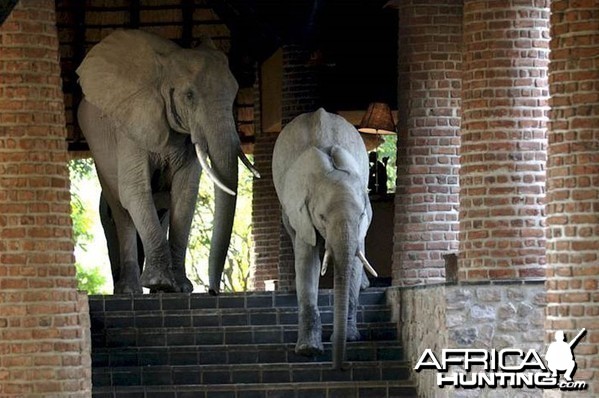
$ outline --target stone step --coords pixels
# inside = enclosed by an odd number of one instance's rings
[[[92,398],[214,398],[416,398],[417,396],[414,386],[408,381],[361,381],[359,382],[277,383],[267,384],[254,383],[242,384],[206,385],[164,386],[104,387],[94,388]]]
[[[266,292],[244,292],[242,293],[224,293],[218,296],[211,296],[205,293],[193,293],[189,294],[177,293],[166,293],[139,295],[95,295],[89,297],[90,313],[115,311],[160,310],[166,311],[177,310],[242,308],[264,308],[297,307],[296,293]],[[360,305],[386,305],[386,288],[370,288],[360,293]],[[319,290],[318,305],[324,307],[333,305],[333,297],[332,290]]]
[[[294,352],[295,343],[279,344],[235,345],[160,347],[119,348],[110,348],[94,349],[92,356],[92,367],[152,366],[228,364],[289,363],[331,362],[332,350],[331,343],[326,342],[324,346],[325,351],[323,355],[312,358],[299,355]],[[403,359],[403,350],[397,341],[361,341],[359,342],[348,342],[346,349],[346,360],[351,361],[397,361]]]
[[[96,312],[90,314],[92,329],[97,330],[116,328],[139,328],[184,327],[251,326],[274,325],[296,325],[298,321],[298,309],[293,307],[283,307],[279,308],[254,308],[200,309],[176,310],[147,310]],[[379,305],[363,305],[357,309],[357,321],[363,323],[387,322],[391,320],[391,311],[387,306]],[[333,306],[320,307],[321,318],[322,324],[332,324],[334,315]]]
[[[332,370],[329,362],[287,364],[289,363],[261,364],[209,365],[159,366],[125,367],[95,368],[92,373],[92,383],[94,387],[111,386],[187,385],[210,384],[269,383],[351,381],[388,381],[407,380],[409,376],[409,367],[405,362],[395,361],[376,361],[371,362],[347,362],[345,371]]]
[[[145,347],[156,346],[161,347],[172,346],[254,344],[294,343],[297,339],[297,325],[289,325],[281,326],[242,326],[208,327],[153,328],[122,328],[98,330],[92,329],[92,347],[96,349],[104,347]],[[359,323],[358,328],[361,334],[362,340],[369,341],[382,340],[386,341],[397,340],[397,331],[395,323],[375,323],[369,324]],[[329,341],[332,333],[332,325],[323,325],[322,341]]]

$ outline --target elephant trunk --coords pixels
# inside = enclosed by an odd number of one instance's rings
[[[342,368],[346,346],[349,291],[350,284],[349,282],[351,271],[351,267],[335,267],[338,268],[346,268],[335,272],[334,285],[334,320],[332,345],[333,351],[332,355],[333,363],[333,369],[338,370]]]
[[[343,364],[346,346],[348,314],[349,308],[349,297],[351,282],[352,272],[356,259],[356,245],[350,243],[352,235],[345,233],[341,233],[338,237],[340,243],[331,245],[334,259],[334,317],[332,347],[332,355],[333,369],[337,370],[341,370]]]
[[[216,296],[219,292],[222,274],[230,242],[236,206],[236,194],[238,183],[238,165],[237,161],[240,149],[240,143],[233,122],[223,123],[219,126],[229,126],[218,133],[208,135],[207,146],[213,172],[229,190],[223,188],[215,180],[215,205],[212,236],[211,241],[209,259],[209,293]]]

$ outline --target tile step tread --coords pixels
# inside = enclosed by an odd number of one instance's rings
[[[117,352],[121,353],[126,352],[138,353],[150,351],[196,352],[216,350],[246,351],[255,350],[278,350],[285,351],[294,350],[296,343],[261,343],[259,344],[242,344],[220,345],[204,345],[200,346],[196,345],[183,346],[152,346],[130,347],[104,347],[92,349],[92,354]],[[355,341],[346,343],[347,347],[355,349],[402,348],[401,342],[390,340],[384,341]],[[332,349],[332,343],[329,341],[323,342],[324,350],[326,351]]]
[[[186,327],[269,326],[295,325],[298,321],[298,310],[278,309],[266,311],[262,309],[257,311],[236,309],[232,310],[191,310],[172,312],[158,312],[154,311],[134,312],[113,312],[100,315],[92,313],[91,318],[92,330],[104,329],[127,328]],[[370,323],[389,322],[392,317],[391,310],[385,307],[381,308],[377,307],[371,308],[366,307],[358,309],[357,316],[358,323]],[[331,310],[320,310],[322,324],[332,324],[335,313]]]
[[[288,325],[290,326],[244,326],[180,328],[159,328],[137,329],[133,328],[119,329],[109,329],[98,332],[92,332],[92,347],[99,347],[163,346],[239,344],[283,343],[291,343],[297,340],[298,326]],[[397,330],[394,323],[381,323],[379,324],[358,324],[358,329],[362,336],[363,341],[384,341],[397,340]],[[332,325],[323,325],[322,336],[322,341],[328,341],[333,331]]]
[[[98,311],[93,312],[92,315],[97,316],[125,316],[133,314],[142,316],[155,315],[178,315],[197,314],[199,315],[215,313],[215,314],[246,313],[249,311],[259,313],[279,312],[288,313],[293,313],[298,311],[297,306],[288,306],[284,307],[258,307],[242,308],[238,307],[214,308],[162,309],[146,309]],[[358,306],[358,311],[374,311],[379,310],[390,311],[389,305],[383,304],[366,304]],[[333,305],[319,306],[319,312],[329,312],[335,310]]]
[[[106,311],[104,312],[130,310],[156,310],[206,308],[246,308],[293,307],[297,306],[296,294],[292,292],[242,292],[222,294],[217,296],[211,296],[206,293],[178,293],[143,295],[123,295],[89,296],[90,312]],[[386,304],[386,288],[370,288],[360,293],[360,301],[362,305]],[[333,295],[332,290],[320,290],[319,295],[319,305],[327,306],[333,302]]]
[[[154,386],[108,387],[93,387],[93,398],[118,398],[121,393],[123,397],[153,397],[157,396],[173,398],[210,398],[214,397],[239,398],[322,398],[343,396],[345,398],[417,398],[415,384],[407,380],[397,381],[361,381],[282,383],[271,383],[267,385],[260,383],[235,384]]]
[[[141,333],[177,332],[218,332],[224,329],[234,331],[261,330],[279,330],[292,331],[297,330],[298,324],[290,324],[288,325],[249,325],[213,326],[167,327],[169,326],[146,328],[127,327],[119,328],[110,328],[97,331],[92,330],[92,334],[98,334],[113,333],[137,331]],[[367,323],[361,322],[357,323],[358,329],[377,329],[396,328],[396,323],[388,321],[384,322],[371,322]],[[324,330],[332,330],[333,324],[326,323],[321,325]]]
[[[370,362],[346,362],[344,371],[332,370],[330,362],[323,362],[308,364],[296,364],[282,363],[266,364],[218,365],[172,366],[145,366],[104,368],[94,369],[92,373],[92,381],[94,385],[101,386],[165,385],[198,384],[227,384],[259,382],[265,384],[293,382],[359,381],[409,380],[410,366],[404,361],[372,361]]]
[[[135,366],[116,366],[96,368],[92,371],[110,372],[115,371],[124,371],[139,368],[143,370],[166,370],[183,369],[181,370],[199,368],[203,371],[229,371],[232,367],[235,370],[266,370],[279,369],[288,370],[309,369],[328,370],[332,367],[330,362],[292,363],[281,362],[279,363],[264,363],[242,364],[217,364],[195,365],[163,365],[155,366],[151,365]],[[378,361],[346,361],[344,365],[348,368],[341,372],[356,368],[363,368],[368,366],[377,367],[387,366],[392,367],[409,367],[410,365],[406,360],[392,360],[388,361],[380,360]]]
[[[295,343],[253,344],[241,344],[203,346],[141,347],[106,348],[97,348],[92,351],[92,366],[140,366],[151,365],[155,366],[184,365],[235,364],[250,364],[284,362],[289,363],[301,363],[306,364],[324,361],[330,361],[332,357],[332,344],[324,341],[324,354],[314,357],[306,357],[295,353]],[[348,361],[402,360],[404,354],[402,345],[397,341],[360,341],[358,342],[348,342],[346,348],[346,356]]]

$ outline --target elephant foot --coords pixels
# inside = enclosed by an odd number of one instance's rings
[[[220,293],[220,282],[216,283],[215,283],[211,281],[209,286],[209,290],[208,291],[211,296],[218,296]]]
[[[319,342],[316,344],[313,342],[302,342],[298,341],[296,345],[295,352],[299,355],[310,357],[321,356],[324,352],[324,348],[321,342]]]
[[[170,269],[165,270],[154,267],[146,266],[140,278],[142,286],[154,291],[167,292],[177,292],[179,289],[177,285]]]
[[[176,277],[176,281],[179,288],[179,291],[183,293],[192,293],[194,288],[192,282],[185,276],[181,277]]]
[[[295,350],[296,353],[303,356],[315,356],[322,355],[324,351],[322,340],[322,331],[320,315],[317,306],[302,305],[300,304],[298,327],[298,337]]]
[[[120,280],[120,281],[115,284],[114,287],[114,294],[143,294],[143,291],[141,286],[138,280],[137,284],[133,284],[127,283],[127,281]]]
[[[361,335],[358,329],[356,324],[348,324],[347,327],[347,336],[346,341],[360,341],[361,339]]]
[[[114,294],[143,294],[143,291],[138,271],[138,266],[135,262],[131,267],[125,267],[121,272],[121,276],[118,281],[115,282],[114,287]]]

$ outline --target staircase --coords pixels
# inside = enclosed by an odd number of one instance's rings
[[[324,290],[319,294],[325,352],[321,357],[312,359],[296,355],[294,349],[297,333],[297,304],[295,293],[265,292],[230,294],[213,297],[206,294],[165,294],[134,296],[123,295],[90,297],[90,314],[92,326],[93,398],[167,397],[172,398],[254,398],[415,397],[415,391],[409,380],[409,364],[404,362],[395,324],[390,322],[391,312],[386,303],[384,289],[369,289],[361,293],[358,320],[363,341],[347,343],[348,370],[334,372],[331,368],[331,345],[328,341],[332,332],[333,311],[331,291]]]

